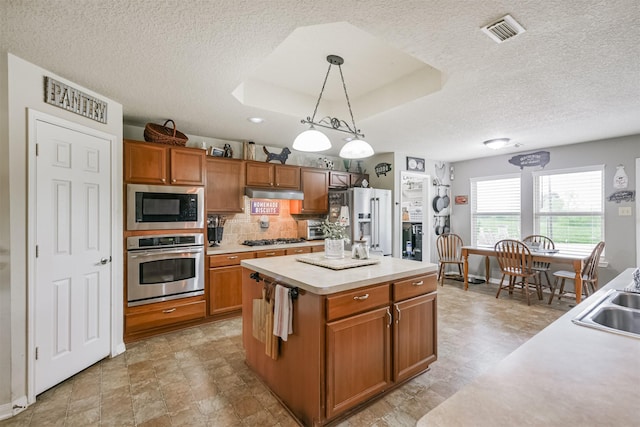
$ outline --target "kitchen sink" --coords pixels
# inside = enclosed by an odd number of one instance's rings
[[[621,292],[614,297],[611,301],[614,304],[634,309],[640,310],[640,294],[624,292]]]
[[[618,290],[610,290],[579,314],[573,321],[576,324],[601,330],[633,337],[640,338],[640,294]]]

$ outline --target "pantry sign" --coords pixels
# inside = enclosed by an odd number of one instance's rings
[[[250,215],[279,215],[280,211],[280,204],[278,200],[258,199],[252,199],[250,205]]]

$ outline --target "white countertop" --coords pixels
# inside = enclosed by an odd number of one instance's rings
[[[284,244],[267,245],[259,246],[250,246],[239,244],[230,244],[213,247],[207,247],[207,255],[214,255],[231,253],[248,252],[263,250],[285,249],[298,247],[319,246],[324,245],[324,240],[312,240],[307,242]]]
[[[358,288],[369,285],[437,271],[437,264],[412,261],[389,257],[370,257],[381,260],[379,264],[338,270],[307,264],[296,260],[299,255],[277,257],[251,259],[240,262],[242,266],[266,275],[291,286],[296,286],[307,291],[320,295],[325,295]],[[314,256],[323,257],[323,253],[318,253]],[[350,257],[350,253],[345,252],[345,257]]]
[[[634,269],[630,267],[596,293],[551,324],[496,365],[422,417],[417,423],[417,427],[494,426],[624,426],[640,425],[640,339],[607,332],[574,324],[571,320],[592,304],[609,289],[623,289],[631,283]]]

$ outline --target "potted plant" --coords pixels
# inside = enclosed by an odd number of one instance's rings
[[[338,222],[331,222],[325,219],[321,226],[325,239],[325,254],[326,258],[344,258],[344,245],[345,241],[349,242],[350,240],[345,225],[343,225]]]

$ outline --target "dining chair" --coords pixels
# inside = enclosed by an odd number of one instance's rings
[[[543,249],[546,250],[555,249],[555,245],[552,239],[546,236],[545,235],[534,235],[529,235],[521,240],[531,248]],[[533,270],[537,272],[537,279],[541,281],[542,273],[545,275],[548,287],[552,288],[551,282],[548,272],[549,274],[551,263],[546,262],[533,261]]]
[[[461,251],[463,244],[462,238],[458,234],[449,233],[447,234],[441,234],[437,239],[436,243],[439,259],[439,264],[438,279],[443,287],[444,283],[445,271],[446,265],[457,265],[461,277],[463,275],[462,268],[464,262],[461,255]]]
[[[595,247],[585,262],[581,273],[582,277],[582,293],[587,297],[598,289],[598,265],[601,254],[605,246],[605,242],[601,241]],[[576,276],[574,271],[569,271],[561,270],[553,273],[555,278],[548,304],[552,302],[555,292],[558,287],[558,281],[560,281],[560,288],[558,294],[558,300],[560,300],[564,292],[565,279],[574,280]]]
[[[498,298],[502,289],[509,289],[509,294],[513,294],[513,290],[518,284],[526,296],[527,304],[530,305],[530,297],[529,288],[532,284],[535,288],[539,299],[542,299],[541,285],[535,278],[537,273],[533,268],[533,264],[531,252],[528,246],[520,240],[504,239],[496,243],[494,248],[502,276],[496,298]],[[509,276],[509,284],[503,285],[505,276]],[[528,282],[533,278],[534,283]]]

